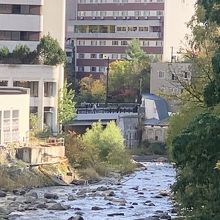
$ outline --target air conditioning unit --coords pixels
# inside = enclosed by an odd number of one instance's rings
[[[102,15],[100,19],[102,19],[103,21],[104,17]]]
[[[85,19],[83,18],[85,17],[80,17],[81,20]]]
[[[137,20],[140,18],[137,16],[134,18]]]
[[[125,20],[126,18],[124,15],[123,19]]]
[[[157,16],[158,19],[161,19],[161,16]]]
[[[97,19],[95,18],[97,17],[92,17],[93,20]]]
[[[118,18],[115,16],[114,19],[115,20]]]
[[[129,15],[127,18],[128,19],[130,19]]]
[[[145,19],[148,19],[148,16],[145,16]]]

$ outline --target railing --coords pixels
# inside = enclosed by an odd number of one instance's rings
[[[138,105],[137,105],[133,107],[97,107],[99,108],[93,107],[78,107],[76,110],[77,114],[90,114],[94,113],[92,114],[101,113],[137,113],[138,111]]]

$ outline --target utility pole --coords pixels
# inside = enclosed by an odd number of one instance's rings
[[[108,90],[109,84],[108,86],[109,82],[109,56],[107,59],[107,68],[106,81],[106,97],[105,104],[107,108],[108,100]]]

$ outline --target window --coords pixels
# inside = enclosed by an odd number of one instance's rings
[[[141,11],[136,10],[135,12],[134,10],[134,16],[141,16]]]
[[[82,66],[78,66],[78,72],[84,72],[84,67]]]
[[[143,41],[143,46],[149,46],[150,42],[148,41]]]
[[[165,74],[165,72],[163,71],[158,71],[158,74],[159,78],[164,78]]]
[[[119,16],[119,11],[113,11],[113,16]]]
[[[93,66],[90,68],[91,72],[96,72],[96,68],[97,67]]]
[[[31,32],[15,31],[0,31],[0,40],[17,41],[39,41],[40,36],[39,32]]]
[[[97,46],[97,41],[95,40],[91,40],[91,46]]]
[[[125,54],[121,54],[121,59],[126,59],[127,57],[127,55]]]
[[[12,14],[20,14],[21,12],[21,5],[12,5]]]
[[[118,41],[114,40],[113,42],[112,40],[112,45],[115,46],[119,45],[118,44]]]
[[[7,143],[11,141],[11,134],[10,136],[11,132],[10,134],[11,130],[11,125],[10,123],[11,113],[8,109],[7,111],[4,111],[3,116],[3,133],[4,143]]]
[[[148,31],[148,27],[139,27],[139,31]]]
[[[137,31],[137,27],[128,27],[128,31]]]
[[[6,81],[2,80],[1,82],[0,80],[0,86],[8,86],[8,81]]]
[[[14,81],[13,84],[13,86],[18,87],[22,87],[31,89],[30,90],[30,96],[33,97],[38,97],[38,90],[39,82],[37,81]]]
[[[53,82],[44,82],[44,97],[50,97],[54,96],[54,91],[55,83]]]
[[[30,107],[30,113],[35,114],[39,113],[38,112],[38,107]]]
[[[100,40],[99,43],[100,46],[105,46],[106,45],[106,41],[104,40]]]
[[[112,59],[118,59],[118,54],[112,54]]]
[[[99,72],[105,72],[105,66],[99,66]]]
[[[121,41],[121,45],[125,46],[129,44],[128,43],[126,40],[122,40],[124,41]]]
[[[117,31],[126,31],[126,27],[119,27],[121,26],[117,27]]]
[[[84,59],[85,58],[85,54],[81,53],[79,53],[78,56],[79,59]]]
[[[38,92],[39,82],[35,81],[31,81],[33,82],[28,82],[28,88],[30,88],[30,96],[33,97],[38,97]]]
[[[12,132],[12,141],[19,141],[19,111],[17,110],[12,110],[12,128],[11,126]]]
[[[100,11],[100,16],[106,16],[107,14],[107,12],[105,11]]]
[[[97,54],[90,54],[90,58],[92,59],[96,59],[97,58]]]
[[[103,59],[104,57],[104,55],[103,54],[99,54],[99,59]]]
[[[84,46],[85,44],[85,40],[78,40],[78,45],[80,46]]]
[[[128,11],[122,11],[121,14],[123,16],[127,16],[128,15]]]
[[[177,76],[176,75],[172,73],[171,78],[173,80],[177,80]]]

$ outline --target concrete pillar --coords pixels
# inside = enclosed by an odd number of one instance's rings
[[[39,123],[39,127],[42,131],[43,130],[44,120],[43,121],[44,117],[44,83],[42,79],[41,78],[39,82],[38,97],[38,113]]]

